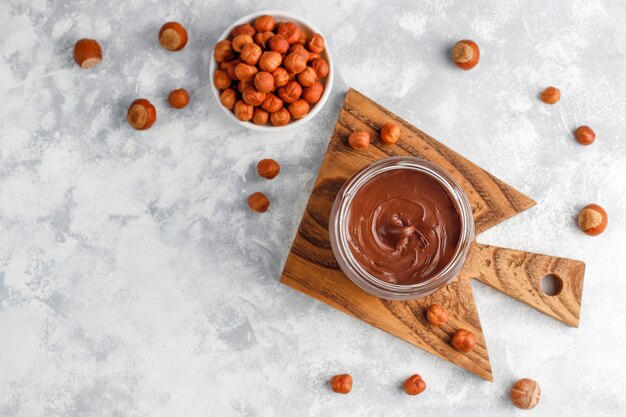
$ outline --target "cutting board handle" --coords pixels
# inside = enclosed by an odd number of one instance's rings
[[[579,321],[585,264],[580,261],[481,244],[474,241],[471,248],[464,268],[460,275],[469,278],[474,278],[570,326],[578,327]],[[548,295],[542,290],[541,281],[550,274],[557,281],[556,294]]]

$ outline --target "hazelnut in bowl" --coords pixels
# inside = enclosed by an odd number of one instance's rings
[[[260,11],[245,16],[233,23],[220,37],[214,46],[210,64],[211,88],[221,107],[232,120],[249,129],[257,131],[274,132],[298,127],[314,117],[328,100],[333,81],[333,65],[324,36],[311,24],[296,16],[284,11]]]

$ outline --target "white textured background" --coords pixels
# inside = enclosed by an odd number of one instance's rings
[[[364,1],[208,1],[1,1],[0,15],[0,417],[79,416],[402,416],[407,415],[496,416],[516,414],[506,396],[511,382],[524,375],[537,379],[544,393],[537,409],[520,415],[616,416],[626,413],[626,279],[624,275],[626,240],[626,127],[626,4],[622,1],[427,1],[395,3]],[[353,86],[537,200],[538,206],[479,237],[482,242],[581,259],[587,262],[581,325],[574,330],[476,282],[475,293],[489,349],[496,382],[490,383],[279,284],[279,276],[348,86]],[[220,33],[233,21],[248,12],[280,7],[308,18],[324,31],[336,62],[336,82],[330,102],[314,120],[299,131],[282,134],[249,133],[227,119],[210,93],[209,54]],[[605,234],[592,239],[577,231],[574,219],[579,208],[593,201],[605,206],[610,216]],[[129,102],[138,97],[146,97],[158,106],[158,123],[146,133],[131,130],[124,119]],[[459,38],[475,39],[483,49],[477,69],[465,73],[449,64],[448,49]],[[104,62],[92,71],[81,70],[72,62],[72,44],[80,37],[96,37],[104,48]],[[166,20],[180,20],[188,29],[191,41],[181,53],[168,53],[158,46],[157,31]],[[252,168],[261,157],[273,157],[283,164],[282,174],[273,181],[258,180]],[[346,371],[355,377],[354,391],[348,396],[335,395],[326,387],[329,376]],[[251,214],[244,205],[247,194],[264,190],[274,202],[266,215]],[[416,371],[429,383],[426,393],[412,399],[402,393],[399,382]],[[181,112],[167,108],[166,93],[181,85],[192,93],[191,105]],[[570,133],[580,124],[590,124],[598,134],[591,147],[578,146]],[[562,102],[548,107],[537,100],[538,91],[549,84],[562,88]]]

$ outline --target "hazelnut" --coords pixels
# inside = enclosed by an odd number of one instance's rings
[[[248,121],[252,119],[254,106],[248,104],[242,100],[238,100],[234,106],[234,113],[237,118],[242,121]]]
[[[290,79],[289,75],[286,69],[278,67],[275,71],[274,70],[272,74],[274,77],[274,83],[275,87],[281,87],[287,84],[290,80]]]
[[[400,128],[396,125],[392,123],[388,123],[381,129],[381,140],[386,144],[394,144],[398,142],[400,135]]]
[[[307,37],[306,33],[302,30],[300,32],[300,37],[298,43],[304,46],[306,45],[307,41]]]
[[[241,63],[241,60],[237,59],[238,60],[229,61],[224,63],[229,76],[233,81],[237,81],[239,80],[235,72],[235,69],[237,65]]]
[[[313,52],[309,52],[308,58],[308,62],[315,61],[313,60],[321,58],[320,54],[318,53]]]
[[[287,103],[292,103],[296,101],[301,96],[302,92],[302,88],[297,82],[293,81],[289,81],[286,85],[278,89],[278,94],[283,101]]]
[[[166,22],[161,28],[159,32],[159,41],[162,47],[170,51],[180,51],[186,46],[188,39],[187,32],[181,24],[177,22]]]
[[[295,23],[291,22],[286,22],[281,24],[276,34],[283,36],[287,40],[289,44],[294,44],[299,42],[301,38],[302,33],[300,29]]]
[[[302,99],[299,99],[290,104],[288,110],[292,118],[297,120],[303,118],[309,111],[310,107],[308,103]]]
[[[244,63],[236,64],[235,70],[235,74],[238,79],[242,81],[249,81],[257,74],[258,70],[255,66],[249,65]]]
[[[557,103],[560,99],[561,94],[559,89],[555,87],[549,86],[551,87],[548,87],[541,93],[540,98],[543,102],[549,104],[553,104]]]
[[[304,87],[309,87],[314,84],[317,80],[317,75],[314,69],[310,67],[307,66],[304,70],[305,71],[300,72],[297,77],[299,83]]]
[[[311,38],[308,44],[308,49],[312,52],[316,53],[320,53],[324,51],[325,47],[325,42],[323,37],[319,34],[314,34]]]
[[[240,35],[249,35],[250,37],[254,37],[256,33],[256,30],[249,24],[242,24],[237,26],[232,30],[231,34],[232,38],[234,38]]]
[[[275,71],[281,64],[283,60],[281,55],[277,52],[273,51],[265,51],[261,56],[259,63],[260,68],[264,71],[271,72]]]
[[[256,65],[261,57],[262,51],[261,47],[254,43],[250,43],[243,46],[242,51],[240,55],[240,59],[244,62],[250,65]]]
[[[268,31],[268,32],[257,33],[254,38],[255,43],[261,47],[261,48],[266,49],[268,48],[269,40],[270,39],[274,36],[273,32]]]
[[[255,29],[259,32],[273,31],[275,27],[275,21],[273,17],[268,15],[262,15],[257,18],[255,22]]]
[[[277,52],[282,55],[286,54],[289,48],[289,44],[288,42],[284,37],[279,35],[276,35],[271,38],[270,39],[268,43],[270,50]]]
[[[608,222],[608,216],[605,210],[597,204],[589,204],[580,211],[578,217],[578,225],[581,230],[588,235],[593,236],[599,235],[606,229]]]
[[[127,117],[128,123],[134,128],[138,130],[145,130],[151,127],[156,120],[156,109],[147,99],[137,99],[132,102],[128,110]]]
[[[73,56],[76,63],[81,67],[85,69],[89,69],[99,64],[102,59],[102,51],[98,41],[91,39],[79,39],[75,44],[73,52]]]
[[[268,179],[273,179],[279,174],[280,170],[280,166],[276,160],[270,159],[263,159],[257,163],[257,171],[259,176]]]
[[[296,53],[300,55],[308,62],[309,58],[309,53],[304,46],[298,43],[291,46],[288,52],[291,53]]]
[[[581,126],[575,130],[575,135],[576,139],[580,144],[585,145],[589,145],[593,143],[595,139],[595,133],[590,127],[586,126]]]
[[[475,67],[478,63],[480,56],[480,52],[477,44],[470,40],[461,40],[452,47],[451,54],[451,58],[457,67],[465,70],[469,70]]]
[[[342,394],[347,394],[352,390],[353,381],[351,375],[347,374],[339,374],[341,375],[336,375],[332,377],[331,382],[331,388],[334,392]]]
[[[252,120],[253,123],[259,125],[266,125],[269,118],[269,113],[261,108],[255,107],[254,110]]]
[[[457,330],[452,339],[451,342],[454,348],[459,351],[467,353],[473,350],[476,340],[475,334],[464,329]]]
[[[329,71],[329,66],[326,60],[325,60],[321,58],[317,58],[311,62],[310,66],[314,69],[316,73],[318,78],[324,78],[328,75]]]
[[[261,105],[262,108],[267,111],[271,113],[273,113],[283,108],[283,101],[272,93],[267,93],[265,99]]]
[[[274,77],[270,72],[262,71],[255,76],[254,80],[254,84],[256,88],[259,92],[266,93],[271,92],[274,88]]]
[[[285,68],[290,72],[294,74],[297,74],[303,71],[306,67],[306,59],[300,55],[296,53],[291,53],[286,56],[283,62]]]
[[[229,88],[222,92],[220,96],[220,100],[221,104],[230,110],[233,110],[235,103],[237,100],[237,94],[233,89]]]
[[[273,113],[270,114],[270,121],[272,125],[277,126],[282,126],[288,124],[290,120],[290,114],[288,110],[284,108],[282,108],[277,111]]]
[[[250,80],[246,81],[239,81],[238,85],[237,87],[240,94],[242,94],[246,86],[250,85],[252,81],[253,80]]]
[[[524,378],[516,382],[511,388],[510,395],[511,400],[516,407],[520,409],[532,409],[537,405],[540,399],[541,391],[540,387],[535,380]]]
[[[250,209],[254,211],[259,213],[263,213],[267,211],[270,205],[270,201],[262,192],[256,192],[248,197],[248,205]]]
[[[405,380],[403,387],[406,394],[411,395],[417,395],[421,393],[426,389],[426,385],[420,375],[414,374]]]
[[[239,35],[233,39],[232,42],[232,49],[237,52],[241,54],[243,47],[247,44],[253,43],[253,39],[251,36],[247,35]]]
[[[262,104],[266,97],[266,94],[257,90],[251,85],[247,85],[244,89],[242,93],[242,97],[245,102],[253,106],[258,106]]]
[[[349,145],[354,149],[363,149],[368,147],[370,143],[370,136],[368,132],[364,131],[357,131],[352,133],[349,137]]]
[[[442,326],[446,324],[448,320],[448,310],[442,306],[438,304],[433,304],[428,307],[427,312],[427,316],[428,322],[432,325],[437,327]]]
[[[181,88],[171,91],[168,97],[168,101],[171,106],[177,109],[181,109],[185,108],[189,104],[190,97],[188,93],[185,89]]]
[[[323,86],[318,80],[314,84],[309,87],[304,88],[302,94],[302,98],[310,104],[316,104],[320,99],[324,90]]]
[[[214,59],[219,63],[227,61],[233,58],[234,54],[230,40],[222,40],[217,43],[214,49]]]
[[[228,88],[231,84],[232,81],[228,74],[228,72],[224,70],[216,70],[214,73],[213,81],[215,86],[218,90],[222,90]]]

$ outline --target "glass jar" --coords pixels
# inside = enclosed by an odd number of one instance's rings
[[[474,238],[474,221],[470,203],[465,193],[453,177],[440,167],[430,162],[414,157],[397,156],[384,159],[373,163],[354,174],[343,186],[336,197],[331,212],[329,222],[329,236],[333,252],[342,271],[358,286],[372,295],[391,300],[405,300],[422,298],[434,292],[452,279],[460,272],[466,259],[471,244]],[[389,283],[374,276],[368,272],[362,267],[354,256],[349,245],[348,216],[350,212],[352,200],[362,187],[376,176],[384,172],[397,169],[408,170],[414,170],[430,176],[438,182],[449,195],[459,215],[461,224],[459,241],[454,254],[447,265],[438,273],[425,281],[413,284],[402,285]]]

